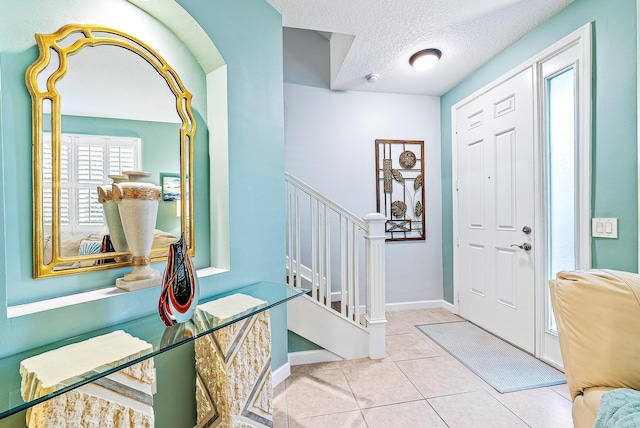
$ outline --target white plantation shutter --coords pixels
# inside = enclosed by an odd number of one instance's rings
[[[76,164],[76,178],[77,182],[86,184],[91,183],[101,184],[103,180],[105,167],[105,152],[104,141],[92,139],[86,139],[90,141],[82,141],[78,139],[76,151],[77,155]]]
[[[71,150],[73,143],[73,136],[63,134],[61,137],[61,159],[60,157],[61,165],[61,174],[60,179],[63,184],[69,183],[70,179],[69,175],[71,171],[69,171],[71,160]]]
[[[103,206],[98,201],[97,186],[112,182],[107,175],[120,174],[124,171],[139,169],[141,142],[140,138],[132,138],[70,134],[61,134],[61,182],[60,223],[64,231],[96,231],[97,227],[104,225]],[[45,133],[43,137],[43,217],[45,225],[50,225],[52,221],[52,160],[51,133]]]
[[[106,144],[109,140],[102,137],[84,136],[77,136],[74,138],[76,145],[75,177],[74,189],[76,206],[74,211],[77,215],[75,225],[80,226],[100,226],[104,224],[102,206],[98,201],[97,186],[107,183],[105,180],[105,167],[106,161],[105,156],[107,151]]]
[[[43,199],[43,221],[45,225],[52,225],[52,190],[50,184],[48,187],[46,184],[43,188],[42,201]]]
[[[52,150],[51,133],[43,133],[43,154],[42,175],[43,183],[50,186],[52,181]]]
[[[70,149],[72,145],[72,137],[63,134],[61,137],[61,144],[60,148],[61,156],[61,185],[60,216],[60,223],[63,227],[71,225],[70,212],[69,188],[68,190],[69,177]],[[52,176],[53,172],[52,161],[53,163],[52,155],[51,134],[46,132],[43,137],[43,220],[45,225],[51,225],[52,221]]]
[[[72,204],[69,197],[69,189],[64,187],[61,188],[60,209],[60,222],[61,226],[70,226],[72,223],[71,216],[70,216]]]
[[[45,225],[52,225],[52,150],[51,133],[43,133],[43,147],[42,152],[43,156],[42,167],[42,173],[43,187],[42,191],[43,211],[43,221]]]
[[[130,141],[113,141],[109,146],[109,152],[108,157],[109,161],[108,166],[108,174],[120,174],[124,171],[137,170],[136,154],[137,150],[134,144],[130,144],[134,141]]]
[[[77,203],[77,213],[78,225],[82,226],[99,225],[104,225],[102,204],[99,203],[98,198],[97,190],[90,188],[78,188],[76,197]]]

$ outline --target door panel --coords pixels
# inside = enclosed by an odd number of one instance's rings
[[[484,217],[485,216],[484,203],[485,199],[483,181],[484,172],[482,166],[484,162],[484,145],[482,140],[468,144],[469,161],[467,164],[467,169],[469,176],[469,192],[467,193],[468,201],[468,205],[477,208],[477,209],[468,213],[468,228],[483,229],[485,224]]]
[[[510,130],[497,136],[495,140],[496,166],[495,179],[496,187],[495,191],[496,195],[496,227],[500,230],[515,230],[515,196],[516,177],[514,169],[516,152],[515,147],[515,134],[514,130]]]
[[[534,351],[535,336],[534,323],[534,234],[525,234],[521,228],[534,225],[533,83],[533,69],[529,68],[456,110],[457,123],[463,125],[457,131],[458,190],[459,300],[460,315],[514,344],[530,352]],[[527,242],[533,247],[529,251],[513,246]]]
[[[517,310],[517,256],[516,251],[512,248],[497,248],[496,253],[496,272],[502,273],[496,277],[496,301],[500,304],[502,304]]]
[[[486,275],[484,274],[486,265],[485,256],[485,248],[481,245],[470,244],[468,271],[469,283],[469,290],[474,293],[480,296],[485,296],[485,281]]]

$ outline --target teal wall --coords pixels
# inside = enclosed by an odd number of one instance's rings
[[[3,105],[2,126],[2,162],[4,166],[3,183],[9,183],[2,188],[4,202],[9,209],[2,211],[6,227],[2,242],[9,251],[3,251],[12,267],[3,274],[7,284],[0,291],[9,306],[70,294],[114,284],[116,278],[123,276],[129,269],[114,269],[100,273],[76,275],[44,280],[32,280],[31,171],[31,99],[25,85],[25,70],[38,56],[34,33],[51,33],[69,22],[103,24],[128,32],[152,45],[179,74],[186,88],[194,94],[192,105],[197,115],[201,154],[207,154],[207,127],[201,117],[206,117],[206,85],[204,73],[195,58],[173,34],[156,20],[125,0],[98,0],[91,2],[64,0],[58,2],[34,1],[23,3],[0,0],[0,5],[3,12],[0,16],[0,55],[2,67],[2,101]],[[197,205],[203,208],[203,216],[195,216],[197,233],[195,265],[202,266],[208,265],[209,220],[208,215],[208,159],[200,155],[197,159],[195,199]],[[118,318],[120,314],[111,312],[95,324],[99,325],[112,317]],[[132,317],[135,311],[128,309],[128,318]],[[201,245],[206,249],[200,254],[197,247]],[[0,347],[0,354],[10,351]],[[159,263],[156,268],[163,269]]]
[[[324,348],[307,339],[291,331],[288,331],[288,353],[301,352],[305,351],[320,350]]]
[[[263,280],[283,283],[285,279],[285,199],[284,174],[284,119],[282,53],[282,16],[263,0],[219,0],[215,2],[187,0],[178,0],[180,4],[194,17],[215,43],[228,65],[230,210],[231,272],[213,278],[217,291]],[[278,368],[287,362],[286,306],[271,310],[272,338],[272,368]]]
[[[281,282],[285,279],[284,223],[285,219],[283,110],[282,39],[281,16],[263,0],[226,0],[208,1],[178,0],[180,4],[197,20],[217,46],[228,65],[230,222],[231,270],[227,273],[204,278],[201,282],[201,296],[205,297],[261,280]],[[0,155],[0,297],[4,303],[13,295],[14,303],[41,299],[72,293],[88,284],[99,287],[111,285],[123,273],[117,270],[36,281],[32,280],[31,233],[31,102],[24,84],[24,71],[37,58],[33,33],[49,33],[70,22],[102,24],[120,28],[145,40],[144,31],[159,23],[124,0],[75,0],[15,2],[11,0],[0,0]],[[156,312],[158,287],[99,301],[8,319],[5,304],[0,305],[0,357],[125,320]],[[173,388],[171,399],[159,398],[155,407],[157,427],[193,426],[196,422],[193,398],[179,391],[193,391],[193,352],[180,351],[164,354],[158,364],[158,388]],[[287,362],[286,309],[282,306],[272,310],[272,367],[278,368]],[[183,46],[160,52],[180,75],[186,87],[202,91],[204,83],[195,76],[193,80],[177,65],[189,60],[182,57]],[[208,181],[208,170],[197,170],[195,180],[204,186]],[[194,100],[194,107],[205,117],[206,107],[204,99]],[[205,237],[198,228],[197,242],[207,242],[208,230]],[[208,205],[206,201],[201,205],[205,216]]]
[[[451,106],[588,22],[593,21],[592,144],[592,217],[617,217],[619,221],[619,239],[592,239],[592,267],[607,268],[638,272],[638,196],[637,173],[636,40],[636,0],[576,0],[559,13],[535,29],[441,97],[443,237],[444,299],[453,303],[453,250],[451,144]]]

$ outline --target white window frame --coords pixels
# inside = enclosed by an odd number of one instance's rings
[[[536,59],[536,78],[534,82],[538,99],[537,138],[540,140],[536,175],[539,181],[537,195],[541,198],[540,207],[545,216],[537,216],[539,223],[536,236],[537,248],[545,248],[545,257],[537,262],[537,291],[536,295],[537,317],[537,355],[542,359],[556,366],[561,366],[561,356],[556,332],[549,330],[548,315],[551,311],[548,282],[550,274],[549,261],[547,255],[548,235],[546,215],[548,211],[547,154],[547,115],[546,106],[547,88],[546,79],[570,67],[574,67],[575,79],[575,173],[576,191],[575,210],[576,220],[575,241],[576,269],[589,269],[591,265],[591,95],[592,78],[591,73],[592,64],[591,55],[592,44],[591,23],[588,23],[540,53]]]

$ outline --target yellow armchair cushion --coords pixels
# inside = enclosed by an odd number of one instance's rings
[[[640,275],[633,273],[609,270],[587,270],[572,272],[559,272],[556,280],[550,281],[551,298],[558,327],[559,339],[567,381],[573,400],[590,388],[623,388],[640,389]]]

